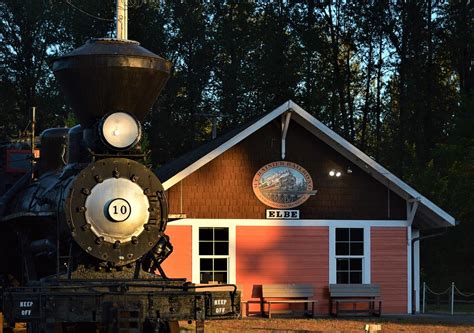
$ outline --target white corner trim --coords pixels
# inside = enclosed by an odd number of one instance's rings
[[[413,247],[414,255],[414,266],[415,294],[415,310],[417,313],[420,312],[420,242],[418,241],[414,243],[414,249]],[[420,236],[420,234],[419,230],[412,229],[412,239],[416,238]]]
[[[335,228],[336,227],[333,226],[329,227],[329,284],[335,284],[336,282],[336,268],[335,247]]]
[[[411,313],[412,311],[412,280],[411,282],[412,267],[411,262],[412,264],[411,252],[412,248],[411,244],[412,238],[412,227],[408,225],[407,230],[407,298],[408,296],[407,303],[407,313]]]

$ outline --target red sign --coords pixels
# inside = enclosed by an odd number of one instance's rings
[[[25,173],[31,170],[31,150],[6,149],[6,173]],[[39,150],[35,148],[35,158],[39,158]]]

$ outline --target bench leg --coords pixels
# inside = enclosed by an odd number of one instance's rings
[[[315,304],[313,301],[312,306],[312,318],[314,318],[314,316],[315,310],[314,312],[315,308]]]
[[[336,311],[334,315],[336,318],[338,316],[339,308],[339,302],[336,301]]]
[[[271,318],[271,303],[268,303],[268,317]]]

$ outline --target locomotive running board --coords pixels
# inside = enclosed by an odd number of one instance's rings
[[[55,281],[49,284],[41,283],[25,287],[3,288],[2,307],[6,323],[25,322],[32,328],[33,332],[44,330],[48,332],[53,325],[63,323],[94,323],[108,328],[108,332],[122,332],[118,324],[129,328],[128,332],[141,332],[144,324],[155,324],[159,322],[196,321],[196,329],[202,331],[204,320],[239,318],[240,312],[240,292],[236,291],[236,285],[225,285],[233,290],[223,290],[222,285],[210,286],[195,285],[176,281],[156,280],[116,280],[108,282],[102,280],[78,281],[71,280],[67,281]]]

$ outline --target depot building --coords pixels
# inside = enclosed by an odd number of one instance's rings
[[[195,283],[236,283],[242,288],[244,301],[253,297],[258,286],[266,284],[313,284],[318,314],[327,314],[329,310],[328,284],[380,284],[384,313],[411,313],[413,298],[415,309],[419,309],[420,274],[419,244],[416,240],[422,230],[454,226],[455,219],[432,202],[312,116],[291,100],[276,109],[241,127],[196,149],[160,168],[157,173],[168,195],[170,219],[167,230],[175,250],[162,267],[169,277],[184,277]]]

